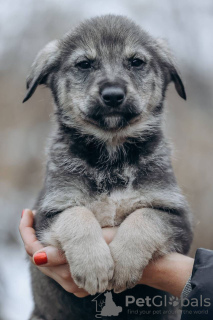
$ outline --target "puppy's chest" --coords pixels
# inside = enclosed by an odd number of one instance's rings
[[[129,168],[118,174],[117,172],[113,177],[111,173],[110,176],[106,176],[104,180],[99,178],[98,185],[103,186],[108,186],[110,187],[109,191],[103,188],[102,192],[98,192],[90,202],[87,206],[94,214],[102,227],[119,225],[125,218],[128,215],[141,206],[142,200],[139,191],[133,188],[133,182],[135,178],[135,171],[133,168]]]
[[[102,227],[113,226],[120,225],[123,220],[136,209],[141,207],[142,203],[142,198],[140,198],[138,193],[130,189],[120,189],[112,191],[110,194],[102,194],[93,201],[86,205],[94,214]]]

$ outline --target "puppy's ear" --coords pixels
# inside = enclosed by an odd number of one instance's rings
[[[161,58],[164,64],[169,72],[170,77],[169,82],[172,81],[173,81],[177,92],[181,98],[182,98],[185,100],[187,99],[185,89],[176,65],[175,60],[169,48],[167,41],[164,39],[157,39],[157,51]]]
[[[27,79],[27,88],[28,90],[26,95],[23,101],[23,103],[29,99],[32,96],[38,85],[42,84],[46,84],[47,78],[50,72],[56,67],[59,57],[60,53],[59,44],[58,40],[54,40],[47,44],[38,54],[31,68],[31,71]]]

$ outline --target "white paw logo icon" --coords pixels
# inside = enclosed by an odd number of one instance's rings
[[[179,305],[180,302],[178,298],[173,296],[169,298],[169,302],[168,303],[173,306],[175,307]]]

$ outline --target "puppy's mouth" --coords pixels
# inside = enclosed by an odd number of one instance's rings
[[[89,112],[88,114],[83,113],[84,122],[85,121],[104,130],[117,131],[123,129],[128,126],[132,125],[136,122],[140,121],[141,117],[141,113],[134,111],[135,112],[123,111],[119,111],[101,112],[96,108],[93,112]]]

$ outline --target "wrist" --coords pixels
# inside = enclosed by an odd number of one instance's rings
[[[144,270],[143,275],[141,279],[140,284],[144,284],[170,293],[175,296],[180,297],[182,291],[192,272],[193,265],[194,263],[194,259],[177,253],[172,253],[157,260],[150,263]]]

